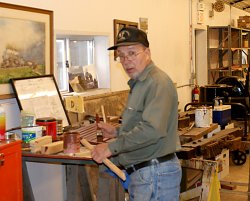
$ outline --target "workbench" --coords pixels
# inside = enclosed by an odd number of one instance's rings
[[[27,152],[22,152],[23,179],[24,201],[35,201],[34,195],[32,189],[28,172],[26,162],[47,163],[52,164],[60,164],[65,166],[66,174],[66,183],[67,197],[67,201],[92,201],[96,200],[93,191],[93,187],[91,181],[94,179],[90,177],[86,168],[88,167],[90,168],[97,167],[97,164],[89,157],[80,157],[60,155],[51,155],[35,154]],[[124,190],[117,178],[114,178],[102,172],[97,172],[97,177],[99,185],[96,196],[97,200],[104,201],[124,201],[125,199]]]
[[[192,140],[196,140],[201,138],[204,137],[218,128],[218,124],[216,123],[212,123],[210,127],[201,127],[203,128],[194,127],[190,129],[184,130],[186,129],[184,129],[180,131],[177,132],[179,132],[179,136],[182,138],[183,137],[188,137],[192,139]]]

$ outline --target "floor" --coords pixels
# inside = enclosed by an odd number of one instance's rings
[[[229,190],[221,189],[220,193],[221,197],[221,201],[248,201],[247,193],[248,187],[249,167],[249,160],[250,156],[248,154],[247,160],[243,165],[239,166],[237,166],[233,164],[230,162],[229,174],[221,180],[223,181],[234,182],[238,182],[244,184],[244,186],[237,185],[237,186],[232,185],[232,187],[236,187],[235,188],[234,190]],[[250,195],[249,197],[249,201],[250,201]]]

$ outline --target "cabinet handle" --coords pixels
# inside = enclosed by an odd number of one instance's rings
[[[0,166],[3,166],[4,164],[4,160],[5,162],[4,158],[4,154],[2,153],[0,153]]]

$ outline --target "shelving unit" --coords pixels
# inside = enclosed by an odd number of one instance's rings
[[[208,84],[214,84],[219,77],[226,76],[239,76],[246,79],[248,75],[249,60],[250,61],[248,56],[250,52],[250,30],[246,29],[236,28],[229,26],[208,26],[207,31],[207,46],[208,50],[207,51],[208,73]]]

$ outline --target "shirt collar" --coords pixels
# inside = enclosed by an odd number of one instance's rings
[[[147,65],[143,71],[138,77],[137,79],[131,79],[128,81],[128,85],[129,85],[131,92],[133,88],[138,80],[140,81],[144,81],[147,77],[149,73],[152,69],[154,67],[154,63],[152,62],[150,62],[149,65]]]

